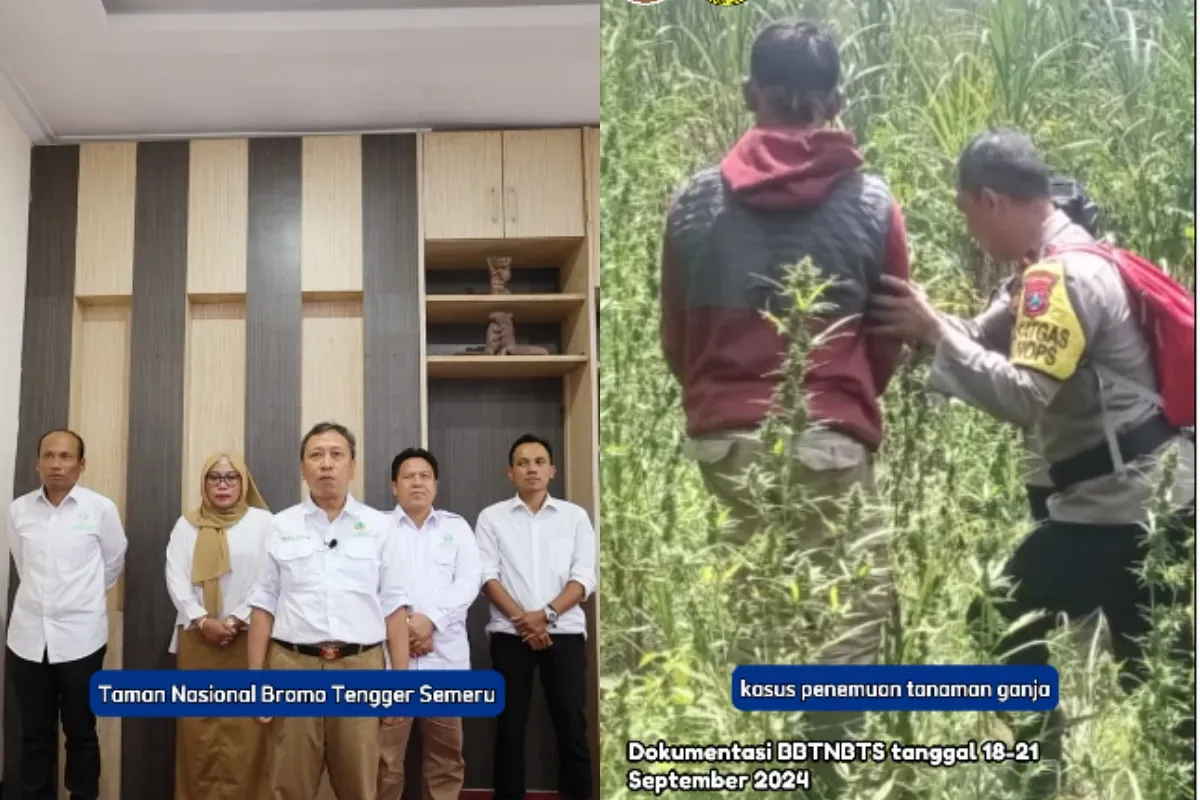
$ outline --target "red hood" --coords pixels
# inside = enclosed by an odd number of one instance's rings
[[[762,208],[801,208],[821,202],[841,179],[861,166],[863,159],[852,132],[823,128],[791,130],[754,127],[745,133],[721,163],[722,175],[735,196],[747,206]]]

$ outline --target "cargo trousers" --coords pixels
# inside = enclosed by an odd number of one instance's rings
[[[857,440],[832,430],[812,427],[795,439],[788,457],[791,473],[802,485],[811,509],[797,530],[788,532],[786,548],[809,553],[806,559],[836,575],[844,565],[834,553],[835,538],[841,537],[841,561],[857,565],[864,557],[870,569],[856,576],[854,591],[842,590],[840,595],[849,608],[835,637],[818,645],[816,663],[835,665],[877,663],[882,652],[885,634],[897,606],[891,563],[891,536],[875,482],[873,454]],[[728,520],[722,533],[725,542],[735,547],[745,547],[764,526],[763,511],[756,507],[744,480],[748,469],[764,456],[764,447],[756,431],[689,439],[684,448],[685,455],[696,461],[707,489],[728,509]],[[854,712],[827,712],[809,714],[804,737],[813,740],[842,740],[852,738],[861,730],[864,715]],[[772,624],[770,620],[736,620],[737,631],[731,631],[730,656],[735,664],[753,661],[753,636]],[[864,504],[851,530],[836,523],[855,489],[859,490]],[[759,569],[772,570],[774,565],[762,565]],[[735,583],[735,592],[745,590]],[[794,631],[798,638],[806,632]]]

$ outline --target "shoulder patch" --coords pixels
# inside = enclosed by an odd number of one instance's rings
[[[1083,354],[1085,343],[1084,332],[1067,290],[1064,269],[1061,261],[1051,260],[1035,264],[1025,270],[1015,308],[1016,318],[1010,360],[1014,365],[1032,369],[1064,382],[1073,375]]]

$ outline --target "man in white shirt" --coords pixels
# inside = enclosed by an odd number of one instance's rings
[[[55,800],[58,796],[58,720],[60,716],[66,743],[65,786],[72,800],[95,800],[99,797],[100,753],[95,717],[90,707],[90,679],[103,665],[108,643],[107,591],[116,584],[124,568],[127,540],[116,505],[108,498],[77,484],[85,466],[83,438],[66,429],[45,433],[39,443],[37,469],[43,486],[11,502],[8,521],[8,541],[19,580],[7,631],[7,666],[15,684],[21,727],[20,787],[26,800]]]
[[[391,519],[359,502],[348,493],[356,465],[356,437],[341,424],[325,422],[314,425],[301,442],[301,468],[310,495],[305,501],[275,515],[268,537],[262,571],[247,601],[252,609],[248,644],[250,669],[377,670],[385,669],[384,643],[397,670],[408,667],[407,597],[398,538],[391,535]],[[374,718],[264,718],[270,726],[269,780],[275,800],[315,800],[324,768],[328,769],[331,788],[341,798],[371,798],[375,797],[379,756],[379,721]]]
[[[585,614],[580,604],[594,591],[596,579],[596,541],[588,514],[579,506],[548,495],[548,486],[556,473],[550,444],[528,433],[517,440],[510,450],[508,475],[519,490],[516,497],[488,506],[479,516],[476,532],[483,566],[484,592],[492,603],[489,631],[492,667],[506,680],[506,702],[497,722],[494,764],[494,800],[521,800],[525,795],[525,738],[534,672],[538,670],[556,734],[559,766],[558,795],[566,800],[584,800],[592,797],[591,762],[586,723],[587,668]]]
[[[482,573],[478,548],[470,525],[459,515],[433,507],[437,491],[439,472],[436,458],[424,448],[408,448],[394,458],[391,469],[393,494],[398,504],[393,510],[394,534],[402,544],[412,608],[409,618],[410,670],[469,670],[471,666],[466,624],[467,612],[479,593]],[[423,800],[458,800],[465,777],[462,718],[425,718],[416,721],[411,718],[384,718],[381,730],[379,788],[377,800],[400,800],[404,791],[406,750],[414,721],[421,727]]]

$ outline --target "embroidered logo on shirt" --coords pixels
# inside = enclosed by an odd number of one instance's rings
[[[369,533],[364,522],[358,521],[353,525],[353,530],[356,535],[368,535]]]
[[[453,544],[454,540],[453,532],[447,530],[442,537],[442,543],[448,545]]]
[[[1024,282],[1024,315],[1028,318],[1034,318],[1042,316],[1048,310],[1050,295],[1058,281],[1058,276],[1048,272],[1031,272],[1026,274]]]

